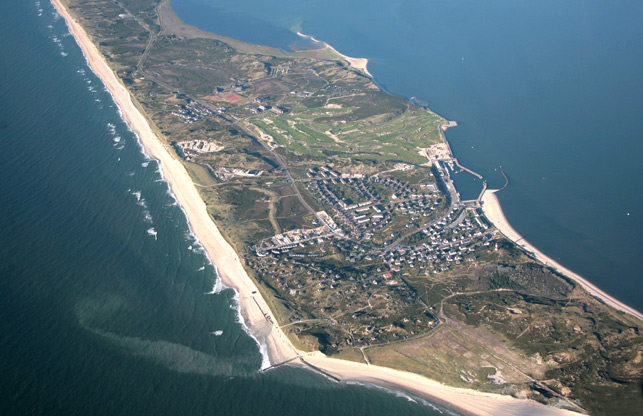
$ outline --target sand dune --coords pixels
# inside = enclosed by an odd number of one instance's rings
[[[534,255],[538,260],[577,282],[586,290],[591,294],[613,308],[617,309],[643,320],[643,314],[631,307],[621,302],[604,292],[581,276],[564,267],[537,249],[526,240],[514,229],[511,226],[505,217],[497,197],[494,193],[498,190],[486,190],[481,198],[482,208],[486,218],[503,234],[509,239],[515,242]]]

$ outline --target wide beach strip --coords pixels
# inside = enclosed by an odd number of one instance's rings
[[[123,118],[138,137],[147,154],[158,161],[164,178],[168,183],[172,192],[185,213],[191,229],[218,269],[219,275],[225,284],[234,288],[239,292],[240,306],[246,323],[257,335],[268,323],[262,311],[269,311],[268,306],[261,297],[255,294],[257,289],[241,265],[235,252],[223,238],[208,214],[205,206],[188,174],[179,161],[172,156],[152,131],[146,119],[134,104],[128,91],[118,80],[82,27],[76,23],[58,0],[51,0],[67,24],[71,33],[81,48],[91,69],[103,82],[121,111]],[[295,355],[294,349],[276,326],[270,336],[262,337],[259,342],[267,342],[271,359],[276,361],[289,359]]]

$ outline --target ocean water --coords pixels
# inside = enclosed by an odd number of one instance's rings
[[[643,150],[643,70],[643,2],[632,0],[609,2],[601,0],[421,0],[357,0],[349,2],[334,0],[280,0],[268,2],[256,0],[173,0],[171,4],[181,19],[211,32],[287,49],[297,30],[327,42],[346,55],[369,58],[369,70],[380,84],[390,92],[424,101],[435,111],[460,125],[446,133],[456,156],[466,166],[484,175],[491,188],[505,184],[499,168],[510,178],[510,186],[498,195],[508,221],[531,243],[562,264],[589,279],[606,292],[643,311],[643,282],[639,258],[643,250],[643,164],[639,163]],[[476,196],[479,184],[463,177],[461,191],[464,197]]]
[[[283,367],[260,374],[262,359],[258,346],[239,322],[233,290],[218,288],[216,273],[192,235],[155,162],[146,157],[98,79],[90,72],[77,45],[48,1],[7,1],[0,16],[0,175],[0,361],[0,413],[6,415],[33,414],[88,415],[112,414],[287,415],[429,415],[446,414],[426,402],[362,386],[338,384],[307,370]]]

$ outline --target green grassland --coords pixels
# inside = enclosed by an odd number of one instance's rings
[[[295,109],[285,114],[277,115],[270,113],[262,113],[249,118],[249,122],[260,128],[267,134],[273,137],[276,142],[298,155],[316,158],[334,158],[349,157],[359,160],[407,162],[417,164],[426,163],[426,158],[418,154],[418,149],[432,145],[441,141],[438,128],[443,119],[426,110],[416,109],[407,109],[399,114],[380,114],[352,121],[360,107],[333,108],[322,108]]]

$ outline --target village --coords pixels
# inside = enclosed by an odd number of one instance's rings
[[[265,255],[268,251],[277,255],[289,253],[292,249],[301,248],[309,255],[320,255],[312,248],[332,238],[348,241],[356,247],[359,254],[346,256],[352,262],[379,257],[391,268],[399,268],[402,262],[407,262],[412,268],[415,260],[434,266],[446,262],[438,268],[444,271],[452,261],[457,265],[462,261],[476,261],[470,254],[481,245],[488,245],[495,232],[489,225],[476,204],[462,203],[455,192],[452,196],[449,204],[435,181],[433,171],[443,183],[449,182],[448,169],[435,168],[430,172],[426,182],[413,187],[396,178],[383,175],[343,174],[326,165],[309,169],[306,174],[308,179],[302,180],[310,193],[326,210],[316,213],[321,222],[317,228],[292,230],[260,242],[254,248],[259,255]],[[403,170],[414,169],[411,165]]]
[[[394,169],[372,175],[342,173],[326,165],[308,169],[303,183],[306,189],[325,210],[317,212],[317,227],[289,230],[258,242],[245,258],[250,266],[283,297],[295,299],[302,310],[291,315],[289,324],[295,333],[314,332],[321,315],[325,316],[324,333],[329,333],[329,326],[348,333],[335,333],[327,348],[336,349],[384,344],[425,334],[440,323],[431,306],[421,301],[407,279],[418,276],[427,279],[475,264],[480,257],[499,251],[495,229],[489,225],[476,204],[461,202],[455,192],[449,199],[442,190],[449,179],[448,167],[422,167],[400,164]],[[412,184],[401,179],[405,174],[424,179]]]
[[[189,124],[196,122],[200,120],[213,114],[212,110],[205,106],[191,99],[187,98],[186,99],[187,104],[179,106],[179,109],[172,111],[172,114],[183,119],[184,123]]]

